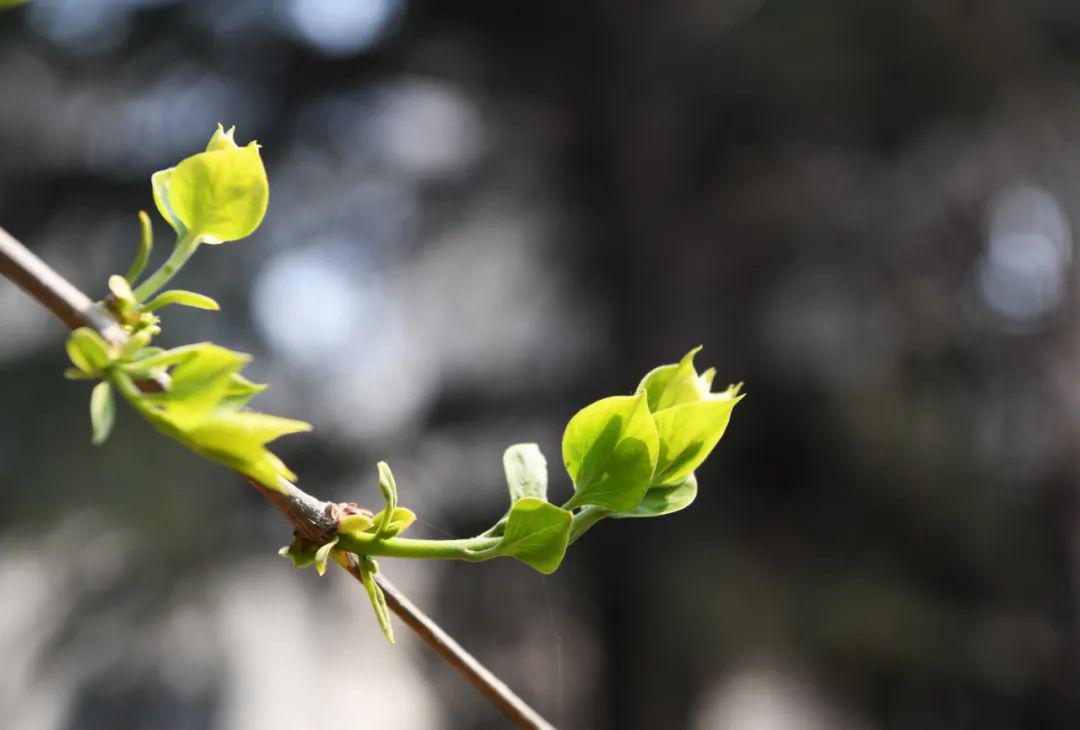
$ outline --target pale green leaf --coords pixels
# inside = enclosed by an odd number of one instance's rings
[[[147,352],[150,348],[147,347],[153,336],[150,331],[144,329],[137,332],[126,340],[121,349],[120,358],[126,360],[147,358],[156,351],[160,351],[160,348],[151,352]]]
[[[383,537],[390,537],[390,524],[397,506],[398,497],[396,481],[388,464],[384,460],[377,463],[377,469],[379,477],[379,487],[387,506],[376,518],[377,529],[376,533]]]
[[[317,573],[321,576],[325,575],[328,560],[331,553],[338,541],[338,537],[334,536],[332,540],[319,547],[315,554],[314,562]]]
[[[214,299],[198,293],[184,290],[169,290],[157,296],[144,306],[142,310],[151,312],[156,311],[166,306],[177,305],[204,310],[215,311],[220,310],[220,306]]]
[[[223,399],[218,407],[227,410],[238,410],[246,406],[255,395],[265,390],[268,385],[254,383],[238,373],[233,373]]]
[[[189,429],[177,433],[176,437],[197,453],[249,476],[267,487],[280,490],[279,477],[295,480],[296,476],[281,460],[265,448],[265,444],[285,435],[309,431],[312,427],[308,423],[250,411],[232,412],[215,411],[197,422]]]
[[[175,168],[169,168],[155,173],[151,177],[153,197],[158,211],[176,232],[178,237],[183,237],[186,233],[186,229],[183,223],[172,209],[170,204],[169,193],[172,178]]]
[[[113,275],[108,278],[108,287],[111,293],[121,302],[130,304],[134,304],[135,298],[127,279],[119,275]]]
[[[135,258],[124,278],[129,284],[133,284],[141,274],[149,260],[153,246],[153,230],[150,218],[145,211],[139,211],[138,215],[140,224],[140,238],[139,247]]]
[[[574,484],[575,496],[566,504],[567,508],[588,504],[595,504],[616,511],[624,512],[632,510],[642,499],[651,481],[658,457],[658,435],[644,394],[634,396],[614,396],[593,403],[577,413],[569,422],[563,437],[563,460]]]
[[[110,359],[108,346],[98,333],[87,327],[82,327],[73,331],[67,340],[66,347],[71,362],[79,369],[88,374],[98,374],[109,365]]]
[[[557,569],[565,554],[573,517],[570,512],[537,498],[528,497],[516,501],[512,506],[507,519],[505,531],[499,543],[484,552],[488,554],[511,556],[548,575]]]
[[[376,533],[380,538],[392,538],[403,532],[415,522],[417,516],[408,508],[396,507],[391,510],[388,506],[374,517],[374,524],[378,526]]]
[[[127,371],[141,371],[158,370],[177,365],[197,357],[201,349],[210,343],[198,343],[165,350],[158,348],[145,348],[132,358],[132,362],[123,365],[123,369]]]
[[[506,449],[503,456],[504,470],[512,503],[526,497],[532,497],[547,501],[548,474],[546,461],[537,444],[528,443],[513,445]]]
[[[655,474],[652,481],[654,485],[676,484],[682,481],[704,461],[722,436],[728,424],[732,410],[741,398],[736,399],[710,400],[686,403],[662,410],[653,415],[659,437],[659,456]],[[616,510],[622,512],[630,510]]]
[[[108,438],[115,421],[115,403],[111,386],[108,382],[104,381],[97,384],[92,391],[90,403],[90,408],[93,437],[92,441],[94,445],[100,445]]]
[[[614,513],[610,516],[617,518],[630,518],[653,517],[670,514],[688,507],[697,496],[698,486],[695,474],[690,474],[683,481],[676,485],[651,487],[640,504],[628,513]]]
[[[219,123],[206,148],[206,152],[234,149],[238,147],[235,141],[235,126],[230,127],[228,131],[224,130],[223,125]]]
[[[375,580],[375,576],[378,571],[378,563],[369,556],[361,556],[360,571],[362,582],[368,594],[379,625],[384,635],[391,644],[395,643],[393,631],[388,608],[383,591]]]
[[[648,397],[649,408],[652,413],[684,403],[702,400],[709,389],[702,390],[702,382],[696,372],[693,362],[695,356],[701,349],[700,345],[687,353],[679,363],[661,366],[653,370],[644,377],[638,388],[638,392],[645,392]]]
[[[216,143],[212,138],[211,150],[194,155],[179,163],[160,187],[167,202],[162,213],[168,218],[172,214],[195,240],[213,244],[239,240],[251,234],[262,221],[268,202],[268,183],[257,143],[253,142],[243,147]]]
[[[205,415],[223,399],[231,386],[233,376],[250,360],[249,356],[211,344],[205,344],[193,349],[193,355],[184,359],[170,371],[171,383],[167,391],[146,396],[147,402],[156,404],[166,409],[171,420],[182,426],[181,420],[189,425]],[[148,362],[144,360],[139,363],[145,367]]]
[[[352,514],[341,518],[338,525],[338,531],[346,533],[355,534],[363,532],[372,527],[375,523],[373,517],[365,514]]]

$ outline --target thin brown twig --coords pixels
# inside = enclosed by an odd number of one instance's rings
[[[0,226],[0,273],[13,281],[52,312],[71,329],[88,325],[112,343],[121,344],[126,338],[126,334],[105,308],[95,303]],[[376,579],[383,591],[389,608],[442,658],[459,672],[482,694],[520,728],[554,730],[553,726],[410,601],[389,581],[377,574]],[[302,536],[319,544],[327,542],[337,531],[336,505],[308,494],[287,480],[281,479],[280,490],[276,490],[256,481],[247,479],[255,488],[284,514]],[[360,566],[352,559],[349,573],[360,581]]]

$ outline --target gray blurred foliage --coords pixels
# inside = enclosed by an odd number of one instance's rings
[[[303,485],[321,496],[377,501],[374,461],[386,457],[427,535],[463,535],[484,527],[502,507],[501,450],[512,442],[537,441],[555,465],[561,427],[578,406],[615,389],[630,390],[644,371],[701,343],[720,380],[746,380],[749,397],[701,478],[694,508],[656,524],[604,524],[575,546],[560,573],[545,579],[516,564],[382,566],[459,638],[561,726],[597,728],[1070,728],[1077,717],[1078,434],[1080,403],[1074,224],[1080,210],[1080,6],[1068,0],[683,0],[635,3],[444,3],[401,0],[36,0],[0,17],[0,223],[95,295],[135,250],[137,209],[150,207],[148,174],[197,149],[219,120],[263,143],[273,192],[266,224],[252,240],[203,252],[180,278],[221,301],[224,313],[169,313],[174,343],[208,339],[255,354],[254,375],[274,383],[266,408],[316,423],[316,434],[281,442]],[[124,413],[107,447],[90,447],[83,386],[61,380],[63,330],[13,287],[0,282],[0,711],[9,728],[266,728],[315,726],[497,728],[503,721],[403,629],[397,649],[380,641],[357,585],[293,571],[272,552],[289,539],[282,519],[232,476],[179,450]],[[302,714],[288,687],[297,685],[316,715]]]

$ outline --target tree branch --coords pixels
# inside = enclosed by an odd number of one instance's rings
[[[97,304],[0,227],[0,272],[17,284],[71,328],[90,326],[110,342],[121,345],[127,336],[106,308]],[[409,600],[389,581],[377,574],[376,579],[384,592],[388,607],[440,656],[460,673],[513,722],[522,729],[555,730],[550,724]],[[261,494],[284,514],[303,537],[320,545],[328,541],[337,533],[337,505],[314,497],[285,479],[280,479],[281,492],[251,479],[247,479]],[[350,554],[350,566],[346,571],[361,581],[360,566]]]

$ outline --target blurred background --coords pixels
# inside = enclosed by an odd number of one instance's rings
[[[1080,215],[1080,5],[1070,0],[700,0],[552,3],[409,0],[38,0],[0,17],[0,223],[95,297],[134,254],[139,208],[153,211],[148,175],[200,150],[219,121],[262,143],[272,188],[268,219],[251,240],[201,251],[177,282],[221,300],[225,313],[168,312],[166,345],[209,339],[256,355],[250,375],[273,384],[259,406],[317,424],[315,434],[282,440],[278,449],[315,495],[376,505],[375,461],[392,463],[417,536],[468,536],[488,526],[506,507],[500,453],[511,442],[538,441],[551,463],[554,498],[570,493],[559,459],[560,432],[574,410],[603,395],[632,391],[645,371],[704,343],[699,365],[717,365],[719,382],[746,380],[749,397],[699,478],[703,489],[692,509],[662,520],[604,523],[573,548],[559,573],[546,578],[509,559],[475,566],[383,560],[384,572],[559,727],[778,730],[1074,728],[1080,711],[1080,333],[1075,223]],[[107,446],[91,448],[86,385],[62,380],[64,329],[15,286],[0,280],[0,726],[14,730],[97,728],[504,728],[505,721],[399,623],[396,648],[382,641],[361,588],[338,572],[295,571],[273,553],[290,538],[283,519],[237,477],[162,439],[126,410]],[[169,245],[166,227],[157,219],[159,257]]]

